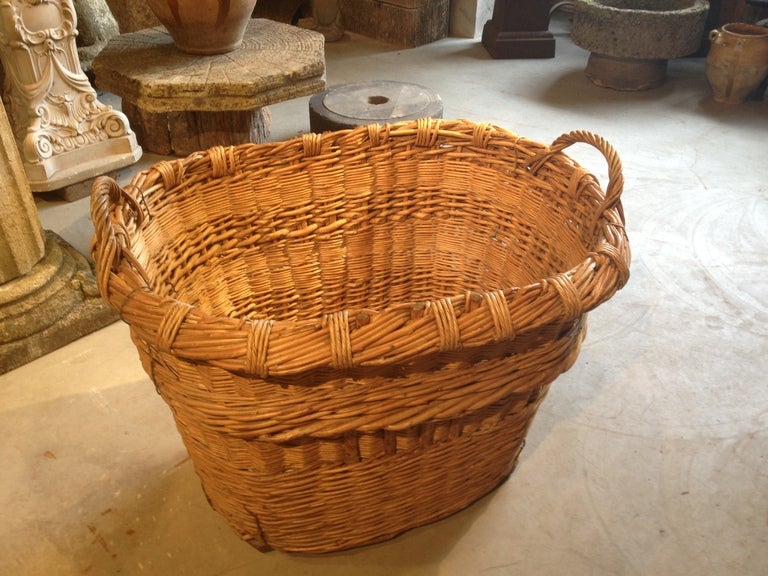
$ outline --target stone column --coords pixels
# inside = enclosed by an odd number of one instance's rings
[[[4,106],[0,105],[0,285],[28,273],[44,257],[44,243],[42,230],[29,186],[27,182],[5,110]]]
[[[0,227],[0,375],[114,321],[116,317],[99,296],[92,270],[87,260],[55,234],[42,231],[32,196],[4,107],[0,105]]]

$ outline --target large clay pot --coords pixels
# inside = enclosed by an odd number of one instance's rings
[[[160,21],[169,31],[177,48],[185,52],[196,54],[218,54],[233,51],[241,44],[246,27],[258,0],[146,0],[150,7]]]
[[[743,23],[730,23],[710,32],[711,47],[706,60],[706,75],[714,94],[714,99],[719,102],[733,104],[742,102],[757,88],[768,73],[768,29],[755,25]]]

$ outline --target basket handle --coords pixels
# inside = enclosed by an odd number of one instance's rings
[[[584,130],[576,130],[562,135],[553,141],[549,147],[531,160],[529,164],[530,171],[535,174],[553,155],[576,143],[583,143],[591,145],[601,152],[607,161],[609,172],[609,181],[605,191],[605,198],[596,216],[595,222],[600,219],[606,211],[616,208],[623,225],[625,221],[623,209],[621,202],[621,197],[624,185],[624,181],[621,161],[616,151],[610,143],[599,135]]]
[[[103,296],[107,298],[110,275],[118,272],[122,262],[127,261],[147,286],[150,285],[145,272],[130,250],[130,242],[127,228],[131,223],[136,226],[141,226],[144,221],[144,213],[138,200],[120,186],[115,180],[108,176],[100,176],[93,183],[91,194],[91,217],[96,232],[91,243],[91,253],[96,265],[96,279]]]

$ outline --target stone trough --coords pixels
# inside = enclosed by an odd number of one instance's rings
[[[701,45],[709,3],[705,0],[576,0],[573,20],[572,39],[578,45],[591,52],[585,71],[586,75],[597,85],[618,90],[636,91],[650,89],[661,85],[666,80],[667,60],[689,55],[697,51]]]

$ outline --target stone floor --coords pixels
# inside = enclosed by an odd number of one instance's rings
[[[593,575],[759,575],[768,574],[768,198],[768,100],[727,107],[713,103],[700,57],[671,61],[666,85],[646,93],[618,93],[595,87],[582,75],[588,53],[570,43],[568,19],[560,18],[552,26],[557,38],[556,58],[542,61],[493,61],[476,40],[450,39],[406,51],[354,36],[326,47],[329,84],[386,78],[424,84],[441,93],[446,116],[493,122],[544,143],[571,129],[589,129],[614,143],[625,164],[624,204],[634,257],[631,282],[620,294],[590,315],[590,333],[575,367],[556,381],[535,420],[517,470],[503,486],[461,513],[375,546],[319,557],[260,553],[241,542],[208,506],[167,409],[140,366],[124,325],[115,324],[0,377],[0,574],[5,575],[320,575]],[[67,204],[43,195],[37,199],[43,224],[85,252],[91,235],[87,200]],[[290,137],[308,129],[307,98],[273,106],[273,140]],[[599,155],[579,146],[570,153],[603,179],[606,172]]]

